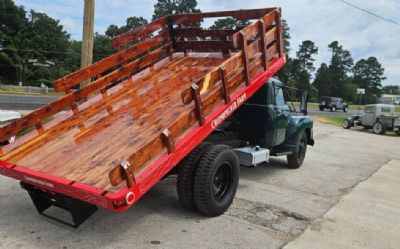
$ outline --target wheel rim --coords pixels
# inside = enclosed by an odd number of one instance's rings
[[[229,190],[232,184],[232,165],[228,162],[224,162],[218,169],[214,177],[213,184],[213,191],[214,197],[218,200],[220,200],[224,198]]]
[[[348,126],[348,121],[346,120],[344,121],[342,126],[345,128],[349,127]]]
[[[382,131],[382,125],[380,123],[376,123],[378,124],[375,124],[374,129],[375,133],[381,133]]]
[[[298,158],[299,163],[300,161],[301,163],[303,159],[304,159],[306,151],[307,146],[306,141],[304,138],[302,138],[299,145]]]

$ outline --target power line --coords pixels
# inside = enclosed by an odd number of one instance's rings
[[[393,20],[376,14],[366,9],[360,7],[356,5],[345,0],[338,0],[345,4],[350,6],[359,10],[375,17],[391,23],[396,25],[400,26],[400,23],[397,22]]]
[[[30,52],[46,53],[59,54],[71,54],[80,55],[80,53],[76,52],[70,52],[52,51],[40,50],[26,49],[8,48],[0,48],[0,51],[5,50],[13,51]],[[94,55],[104,56],[108,56],[110,55],[104,54],[99,54],[95,53]]]

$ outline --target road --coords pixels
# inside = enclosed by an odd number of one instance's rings
[[[273,159],[270,164],[254,168],[241,168],[241,177],[237,195],[231,208],[222,216],[215,218],[208,218],[193,212],[186,211],[180,208],[175,188],[176,177],[166,178],[149,191],[139,202],[126,213],[116,214],[103,210],[99,211],[77,230],[52,222],[37,214],[26,192],[20,189],[18,182],[0,175],[0,248],[220,248],[280,248],[300,236],[309,227],[311,223],[321,217],[333,207],[359,183],[366,180],[383,165],[392,160],[400,160],[398,149],[399,137],[381,136],[356,130],[345,130],[335,126],[315,123],[315,147],[309,147],[307,157],[303,166],[297,170],[286,169],[285,159]],[[58,210],[53,210],[54,214],[63,214]]]
[[[9,110],[33,110],[38,108],[57,99],[57,97],[50,96],[36,95],[38,96],[32,95],[15,95],[3,94],[1,95],[0,96],[0,109]]]
[[[309,114],[312,116],[351,116],[351,115],[359,113],[359,111],[354,110],[350,110],[347,112],[339,111],[335,112],[327,111],[313,110],[309,110]]]
[[[34,110],[40,107],[57,99],[57,97],[53,96],[45,96],[37,95],[39,96],[25,95],[0,95],[0,109],[9,110]],[[358,113],[358,111],[349,110],[351,111],[345,113],[341,111],[333,112],[328,111],[310,110],[309,113],[313,116],[333,116],[337,115],[350,116],[354,114]]]

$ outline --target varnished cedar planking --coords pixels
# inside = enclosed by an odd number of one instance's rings
[[[55,101],[12,123],[0,129],[0,141],[4,141],[20,132],[37,124],[43,120],[63,110],[69,106],[85,99],[90,95],[103,89],[115,81],[117,81],[131,73],[146,67],[155,60],[160,60],[167,56],[166,50],[170,48],[172,44],[168,44],[152,52],[148,55],[132,62],[128,64],[124,67],[116,70],[111,73],[106,75],[92,83]]]
[[[119,69],[102,77],[97,69],[97,80],[91,84],[93,88],[85,88],[69,94],[63,105],[70,106],[87,98],[91,94],[101,91],[100,97],[90,100],[79,106],[80,112],[69,118],[65,118],[58,124],[48,129],[41,126],[41,121],[48,115],[59,112],[61,107],[47,109],[47,113],[35,113],[31,116],[36,123],[21,121],[22,126],[36,126],[39,134],[30,141],[3,156],[41,171],[108,190],[118,189],[111,186],[106,177],[112,168],[117,168],[127,157],[132,164],[133,175],[168,148],[171,154],[174,150],[174,142],[163,133],[167,128],[174,138],[180,138],[202,115],[195,115],[193,103],[185,106],[180,100],[181,91],[194,82],[198,82],[204,109],[201,113],[207,115],[227,97],[224,93],[236,91],[245,79],[248,83],[251,77],[265,69],[265,62],[271,60],[278,53],[282,55],[281,37],[280,13],[274,9],[260,9],[256,10],[219,12],[170,16],[163,20],[155,22],[123,35],[115,40],[120,48],[137,39],[164,28],[168,21],[168,33],[175,48],[182,47],[186,57],[173,57],[170,43],[167,51],[159,50],[132,62],[126,63]],[[262,18],[266,26],[260,29],[259,21],[244,28],[242,33],[249,39],[242,42],[242,50],[248,53],[235,52],[231,59],[226,60],[214,54],[188,53],[188,49],[222,51],[225,57],[237,39],[227,39],[224,31],[206,31],[193,28],[181,28],[190,22],[198,22],[202,17],[233,16],[240,20]],[[198,33],[211,36],[219,35],[221,41],[211,41],[200,42],[196,41],[176,42],[174,36],[183,36]],[[145,68],[140,74],[141,78],[136,77],[110,89],[113,94],[103,92],[104,87],[116,81],[125,79]],[[124,180],[124,175],[114,170],[110,175],[111,183],[117,184]],[[225,87],[223,92],[220,67],[223,60],[226,68]],[[153,64],[161,58],[170,58],[170,62],[159,66]],[[181,27],[180,31],[174,33],[172,22]],[[46,155],[36,154],[35,150],[55,153]],[[236,37],[238,33],[230,30],[225,32]],[[159,37],[168,38],[165,29]],[[69,153],[78,153],[77,157],[65,156]],[[151,49],[142,45],[145,54]],[[246,60],[242,61],[243,54],[247,56]],[[182,98],[187,105],[191,100],[185,102],[183,93]],[[78,77],[88,77],[83,73]],[[248,72],[246,78],[242,71]],[[86,73],[94,73],[87,69]],[[261,36],[266,41],[260,41]]]
[[[88,66],[62,78],[54,82],[54,87],[55,91],[59,92],[63,92],[78,84],[83,81],[99,75],[105,71],[126,62],[156,46],[164,42],[168,41],[169,35],[167,31],[164,31],[159,34],[155,36],[137,44],[125,50],[119,52],[113,55]]]
[[[112,44],[114,48],[119,49],[140,38],[148,35],[160,29],[166,28],[168,22],[167,17],[163,17],[161,18],[156,20],[146,25],[141,26],[133,30],[129,31],[128,32],[117,36],[112,40]]]

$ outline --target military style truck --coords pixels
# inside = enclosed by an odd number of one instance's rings
[[[389,130],[393,130],[398,135],[400,135],[400,118],[398,114],[396,114],[394,105],[382,104],[376,104],[372,105],[366,105],[365,109],[363,114],[356,114],[346,119],[342,123],[343,129],[349,129],[352,127],[362,126],[366,129],[372,129],[375,134],[385,134]]]
[[[126,211],[159,181],[170,174],[178,174],[177,188],[180,201],[183,207],[199,211],[205,215],[216,216],[225,212],[232,203],[238,186],[239,165],[252,166],[268,161],[269,156],[287,156],[289,168],[297,168],[302,165],[308,145],[313,145],[312,119],[306,115],[307,94],[303,94],[302,111],[298,113],[293,106],[288,104],[289,93],[281,82],[271,79],[286,62],[283,46],[281,12],[279,8],[261,9],[170,15],[116,37],[113,41],[113,46],[121,51],[113,55],[56,81],[54,85],[55,90],[67,92],[65,96],[0,129],[0,142],[5,141],[27,129],[34,130],[0,149],[0,174],[20,180],[23,188],[27,190],[37,210],[41,214],[59,221],[58,217],[51,216],[46,210],[51,207],[58,207],[70,212],[73,220],[71,226],[78,227],[100,207],[118,212]],[[231,17],[243,21],[253,21],[247,26],[239,26],[231,30],[212,30],[199,27],[204,18]],[[78,90],[71,89],[88,78],[94,81]]]

